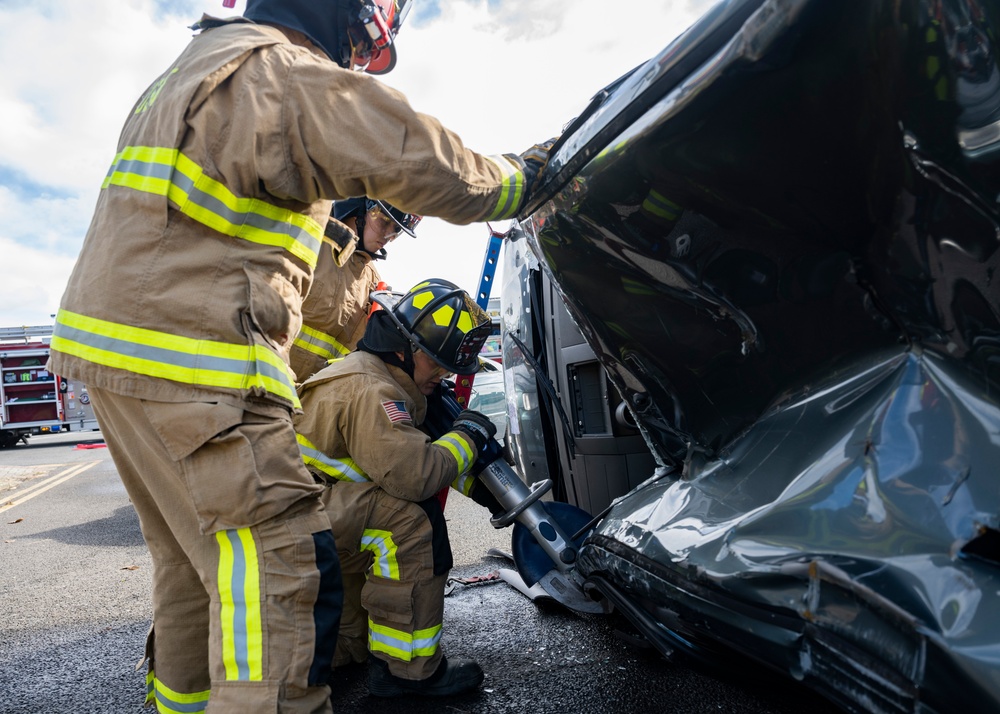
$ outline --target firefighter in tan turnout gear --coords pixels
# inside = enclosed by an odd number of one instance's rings
[[[365,659],[369,650],[368,691],[375,696],[454,694],[477,687],[484,677],[481,668],[471,660],[445,658],[440,644],[446,579],[453,562],[438,491],[449,484],[480,502],[487,489],[467,473],[497,429],[484,414],[467,410],[460,413],[449,431],[433,441],[420,428],[427,414],[428,400],[447,373],[470,374],[479,368],[479,353],[492,328],[489,316],[463,291],[447,281],[435,280],[419,284],[403,297],[384,292],[372,295],[386,309],[374,311],[357,351],[329,365],[299,387],[304,412],[294,420],[306,466],[328,485],[324,497],[344,575],[345,600],[335,666]]]
[[[86,237],[57,314],[51,346],[50,371],[87,383],[110,452],[136,510],[153,560],[153,627],[147,645],[147,701],[161,712],[330,712],[328,676],[342,593],[334,543],[318,485],[301,462],[291,420],[300,405],[286,359],[300,327],[302,298],[308,293],[333,199],[368,195],[407,210],[461,223],[513,217],[542,165],[516,156],[490,157],[474,153],[434,118],[415,112],[401,94],[353,67],[386,72],[396,60],[394,41],[408,0],[248,0],[244,16],[223,20],[204,16],[187,48],[138,100],[126,119]]]
[[[386,246],[402,232],[415,238],[414,230],[422,217],[414,214],[406,214],[386,203],[366,198],[336,201],[324,234],[312,286],[302,306],[302,327],[291,348],[290,363],[297,382],[303,382],[333,359],[351,353],[363,334],[371,304],[369,294],[377,288],[381,278],[374,262],[386,258]]]

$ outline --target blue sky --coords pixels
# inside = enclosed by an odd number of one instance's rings
[[[187,27],[204,12],[220,16],[242,12],[245,0],[229,11],[217,0],[0,0],[0,118],[0,326],[49,324],[87,230],[101,181],[114,152],[122,122],[137,96],[175,58],[192,36]],[[713,4],[710,0],[662,0],[543,2],[539,0],[417,0],[398,39],[399,65],[382,80],[404,92],[415,108],[438,117],[471,147],[483,153],[519,152],[560,132],[598,89],[658,52]],[[420,224],[417,240],[396,240],[380,272],[395,289],[405,289],[427,276],[448,279],[471,291],[476,289],[489,233],[485,225],[457,227],[429,217]]]

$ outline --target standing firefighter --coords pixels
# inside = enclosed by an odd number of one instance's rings
[[[137,102],[127,119],[82,249],[56,317],[49,370],[87,383],[113,459],[137,511],[153,561],[153,623],[148,643],[148,699],[161,712],[330,712],[328,676],[342,593],[333,538],[317,485],[300,460],[291,419],[299,404],[287,362],[289,348],[301,328],[301,298],[308,293],[332,200],[365,195],[458,223],[510,217],[516,213],[542,164],[517,157],[486,157],[470,151],[435,119],[412,110],[403,96],[353,67],[386,72],[393,64],[402,0],[249,0],[244,16],[221,21],[204,15],[190,44]]]
[[[491,318],[462,291],[447,281],[434,280],[416,286],[393,306],[391,294],[375,293],[376,301],[388,309],[374,312],[356,352],[327,366],[300,387],[304,413],[295,420],[305,464],[327,485],[325,500],[344,574],[344,613],[334,663],[339,666],[371,656],[368,673],[370,694],[385,697],[414,694],[437,696],[455,694],[478,687],[484,672],[474,660],[445,659],[441,645],[445,582],[453,561],[438,490],[451,485],[485,505],[496,502],[468,472],[497,429],[479,412],[463,411],[444,434],[433,440],[420,428],[427,415],[429,399],[447,373],[471,374],[479,368],[479,352],[491,330]]]
[[[344,356],[353,350],[363,334],[371,305],[369,295],[379,285],[380,277],[374,262],[386,258],[385,246],[403,232],[412,237],[421,217],[413,214],[406,214],[384,202],[366,198],[335,201],[332,214],[325,230],[311,289],[302,306],[302,327],[292,346],[290,353],[291,366],[297,382],[303,382],[334,358]]]

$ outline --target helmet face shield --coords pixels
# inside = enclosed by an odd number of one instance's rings
[[[411,0],[358,0],[361,9],[348,27],[348,34],[352,51],[351,66],[371,74],[386,74],[394,68],[396,61],[395,37],[410,7]]]
[[[448,281],[433,279],[419,284],[402,296],[385,292],[372,292],[372,299],[386,309],[389,315],[413,346],[422,350],[448,372],[463,375],[473,374],[479,369],[479,355],[492,330],[492,323],[487,313],[475,303],[467,293]]]
[[[397,228],[412,237],[416,237],[414,231],[416,227],[422,219],[421,215],[405,213],[383,201],[369,199],[367,203],[367,210],[370,212],[376,212],[377,216],[392,222]]]

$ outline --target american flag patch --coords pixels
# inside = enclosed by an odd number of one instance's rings
[[[385,401],[381,404],[391,422],[412,421],[412,420],[406,409],[404,401]]]

